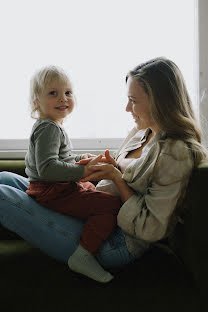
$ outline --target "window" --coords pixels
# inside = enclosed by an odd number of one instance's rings
[[[90,0],[86,1],[78,0],[18,0],[3,1],[1,8],[0,28],[1,32],[1,56],[0,60],[1,76],[1,95],[0,140],[0,148],[4,148],[2,143],[17,141],[21,139],[24,144],[28,138],[34,121],[30,117],[28,98],[29,80],[34,71],[45,65],[54,64],[62,67],[70,74],[77,98],[77,106],[75,110],[66,122],[65,126],[71,138],[77,139],[81,138],[94,139],[104,138],[108,139],[125,137],[133,124],[128,113],[124,112],[127,100],[125,85],[125,76],[128,71],[141,62],[157,56],[165,56],[175,61],[182,71],[194,104],[197,111],[197,93],[196,32],[196,0],[131,0],[127,1],[117,0]]]

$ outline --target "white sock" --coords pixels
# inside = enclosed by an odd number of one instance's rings
[[[113,278],[113,276],[102,268],[94,256],[80,245],[78,247],[69,259],[68,264],[71,270],[82,274],[99,282],[104,283],[110,282]]]

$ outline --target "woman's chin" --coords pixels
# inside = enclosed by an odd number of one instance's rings
[[[134,119],[135,126],[138,128],[140,127],[141,121],[140,123],[138,119]]]
[[[146,123],[144,123],[140,120],[135,120],[135,127],[139,130],[148,128],[149,127],[144,124]]]

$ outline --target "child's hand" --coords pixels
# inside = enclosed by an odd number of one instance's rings
[[[98,155],[96,155],[89,153],[85,153],[84,155],[83,153],[81,159],[85,159],[92,158],[93,156],[93,158],[97,156]]]
[[[87,161],[89,162],[85,165],[83,177],[81,178],[85,178],[90,175],[91,171],[90,172],[89,167],[95,165],[99,164],[101,159],[102,159],[103,155],[101,155],[101,154],[93,158],[85,159],[86,162]],[[84,160],[83,160],[82,160],[79,162],[84,161]]]
[[[75,164],[77,164],[86,165],[88,162],[97,157],[97,155],[89,154],[91,153],[85,153],[87,154],[83,154],[80,161],[79,162],[75,162]],[[103,158],[103,155],[102,156]]]
[[[105,156],[101,155],[99,155],[103,157],[98,161],[107,163],[111,164],[116,167],[117,166],[117,162],[115,160],[110,154],[109,150],[106,150],[105,152]],[[87,154],[83,154],[86,155],[91,155],[91,157],[87,158],[83,158],[78,162],[74,163],[77,164],[85,165],[87,164],[93,159],[97,157],[97,155]]]

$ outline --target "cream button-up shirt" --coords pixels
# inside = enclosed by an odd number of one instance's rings
[[[118,224],[124,232],[129,252],[137,256],[140,252],[140,246],[142,241],[148,243],[160,240],[168,236],[170,227],[171,218],[175,209],[180,202],[185,192],[193,166],[192,154],[187,145],[181,140],[175,140],[167,138],[161,133],[156,135],[144,146],[141,156],[132,160],[128,165],[125,170],[122,177],[134,193],[122,206],[119,212],[117,220]],[[140,147],[146,140],[150,129],[140,130],[134,128],[126,138],[116,154],[115,159],[118,159],[120,155],[124,154],[124,158],[127,153]],[[112,181],[106,180],[101,180],[95,189],[108,192],[119,196],[118,190]]]

